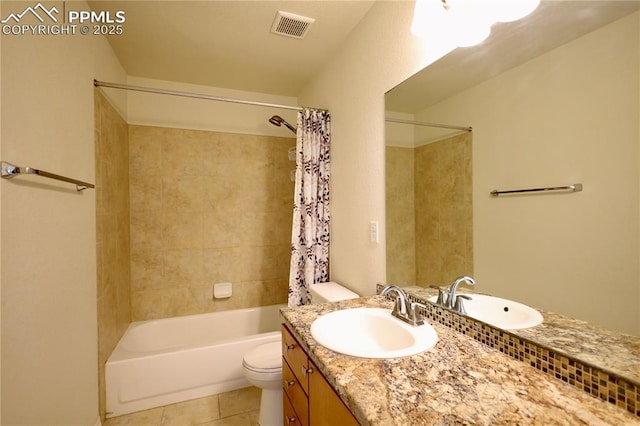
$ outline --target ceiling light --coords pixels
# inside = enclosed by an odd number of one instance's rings
[[[540,0],[491,0],[492,4],[493,14],[496,22],[510,22],[524,18],[535,10],[540,5]]]
[[[413,34],[426,39],[439,40],[445,37],[453,42],[459,47],[468,47],[482,42],[489,36],[492,25],[496,22],[508,22],[522,18],[532,12],[539,4],[541,0],[416,0],[411,30]]]

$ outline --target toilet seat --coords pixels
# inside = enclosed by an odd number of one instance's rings
[[[246,352],[243,359],[243,367],[251,371],[259,373],[275,373],[282,370],[282,345],[281,340],[266,343],[253,348]]]

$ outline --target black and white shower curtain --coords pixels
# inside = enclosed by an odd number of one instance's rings
[[[330,187],[330,117],[329,111],[306,108],[298,113],[297,122],[296,163],[294,204],[292,235],[292,251],[289,280],[288,306],[292,307],[310,303],[309,284],[328,281],[329,277],[330,211],[329,191]]]

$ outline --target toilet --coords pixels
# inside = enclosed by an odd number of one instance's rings
[[[259,419],[259,426],[282,426],[283,420],[282,360],[282,341],[278,340],[256,346],[248,350],[243,357],[243,372],[246,379],[253,385],[262,390]],[[335,282],[328,282],[310,285],[311,303],[313,304],[358,298],[357,294]]]

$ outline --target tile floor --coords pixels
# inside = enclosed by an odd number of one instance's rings
[[[253,387],[248,387],[237,390],[202,398],[151,409],[108,419],[103,426],[222,426],[257,426],[258,420],[260,397],[260,389]]]

